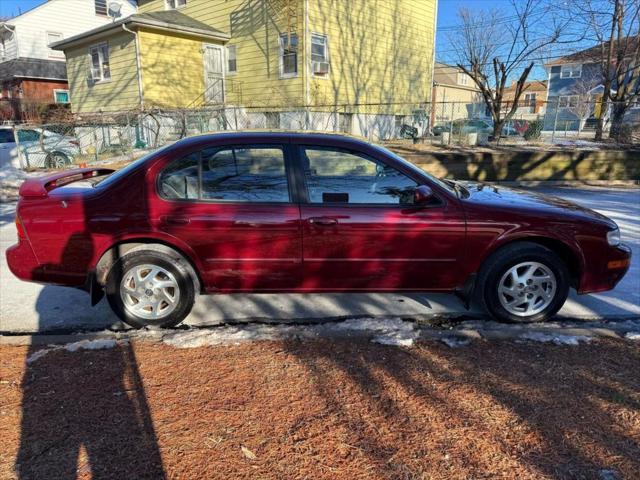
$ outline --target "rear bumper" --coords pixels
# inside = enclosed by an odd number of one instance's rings
[[[38,276],[37,271],[41,268],[33,251],[27,242],[22,240],[18,243],[8,248],[6,252],[6,256],[9,269],[19,279],[27,281],[34,281],[36,276]]]
[[[608,248],[606,254],[595,260],[587,265],[581,279],[578,294],[584,294],[606,291],[614,289],[629,269],[631,262],[632,253],[630,248],[623,244],[617,246]]]

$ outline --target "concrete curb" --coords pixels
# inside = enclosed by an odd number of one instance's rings
[[[576,321],[563,323],[555,322],[547,324],[501,324],[490,321],[465,321],[453,326],[426,326],[417,321],[413,321],[416,327],[417,339],[425,341],[442,341],[448,344],[453,340],[458,340],[464,344],[477,340],[530,340],[536,337],[547,338],[552,342],[554,337],[571,337],[595,339],[602,338],[623,340],[628,333],[640,335],[640,319],[609,322],[592,322]],[[181,333],[197,331],[211,331],[228,327],[243,328],[241,326],[262,325],[247,323],[239,325],[221,325],[209,327],[165,330],[158,329],[148,330],[106,331],[84,333],[17,335],[0,335],[0,346],[34,346],[57,345],[77,342],[85,340],[121,340],[151,342],[161,342],[165,336],[173,336]],[[346,335],[337,333],[320,335],[321,338],[370,338],[376,335],[376,331],[361,330],[350,332]],[[271,327],[305,328],[311,325],[293,325],[284,323],[270,324]],[[339,321],[315,325],[320,326],[339,322]],[[402,321],[412,321],[406,318]]]

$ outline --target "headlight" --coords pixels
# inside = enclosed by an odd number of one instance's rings
[[[608,244],[612,246],[616,246],[620,244],[621,243],[620,232],[619,228],[617,228],[608,232],[607,233],[607,240]]]

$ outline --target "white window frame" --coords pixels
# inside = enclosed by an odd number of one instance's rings
[[[165,0],[165,10],[176,10],[184,8],[187,4],[187,0]]]
[[[278,35],[279,55],[278,54],[279,62],[279,75],[280,79],[294,78],[298,76],[298,66],[299,40],[297,37],[297,33],[291,33],[292,37],[294,34],[298,43],[297,48],[295,53],[296,59],[296,67],[295,72],[284,73],[284,47],[283,40],[290,34],[284,33]]]
[[[311,37],[311,49],[309,53],[310,65],[311,73],[313,77],[320,78],[328,78],[330,74],[331,70],[330,64],[329,45],[329,39],[327,34],[316,32],[311,32],[310,39]],[[313,63],[318,61],[313,59],[313,43],[314,37],[324,39],[324,60],[321,61],[329,64],[329,71],[325,74],[316,74],[313,70]]]
[[[54,103],[63,105],[71,103],[70,102],[70,97],[69,90],[67,89],[53,89],[53,93]],[[65,92],[67,95],[68,101],[66,102],[58,102],[56,96],[58,92]]]
[[[581,78],[582,70],[582,64],[565,64],[561,66],[560,79],[575,78]]]
[[[562,96],[558,96],[558,108],[561,109],[565,109],[576,108],[578,105],[579,99],[579,95],[560,95]],[[575,101],[574,105],[572,105],[572,101],[570,100],[575,97]],[[563,100],[567,104],[563,105],[562,106]]]
[[[458,72],[457,76],[458,76],[457,80],[457,84],[463,86],[468,86],[469,84],[469,77],[463,72]]]
[[[111,81],[110,56],[109,45],[107,41],[102,43],[96,44],[89,47],[89,57],[91,77],[94,83],[105,83]],[[94,75],[93,56],[93,50],[97,50],[98,54],[99,62],[100,77],[99,78]],[[109,76],[105,78],[104,71],[104,58],[103,47],[106,47],[107,57],[107,62],[109,66]]]
[[[51,49],[50,44],[64,39],[64,35],[60,32],[50,31],[45,31],[45,40],[49,58],[59,58],[64,59],[65,57],[64,52]],[[59,40],[50,41],[49,36],[54,35],[59,37]]]
[[[226,63],[226,69],[227,75],[236,75],[238,71],[238,49],[237,45],[233,44],[234,45],[227,45],[226,50],[226,56],[227,54]],[[228,67],[231,60],[231,51],[233,50],[235,58],[235,68],[236,69],[232,70]]]

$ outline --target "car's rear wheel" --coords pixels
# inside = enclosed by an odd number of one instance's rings
[[[48,168],[62,169],[63,168],[70,163],[69,158],[64,153],[60,152],[53,152],[47,156],[45,163],[45,167]]]
[[[478,288],[485,306],[490,314],[497,320],[518,323],[538,322],[545,321],[557,313],[567,299],[570,282],[569,271],[561,258],[548,248],[532,242],[519,242],[500,249],[485,262],[478,278]]]
[[[190,312],[194,303],[195,291],[193,281],[186,268],[178,262],[172,262],[162,253],[150,250],[138,250],[125,255],[112,266],[107,278],[106,289],[107,298],[114,312],[126,323],[136,328],[148,326],[169,327],[179,324]]]

